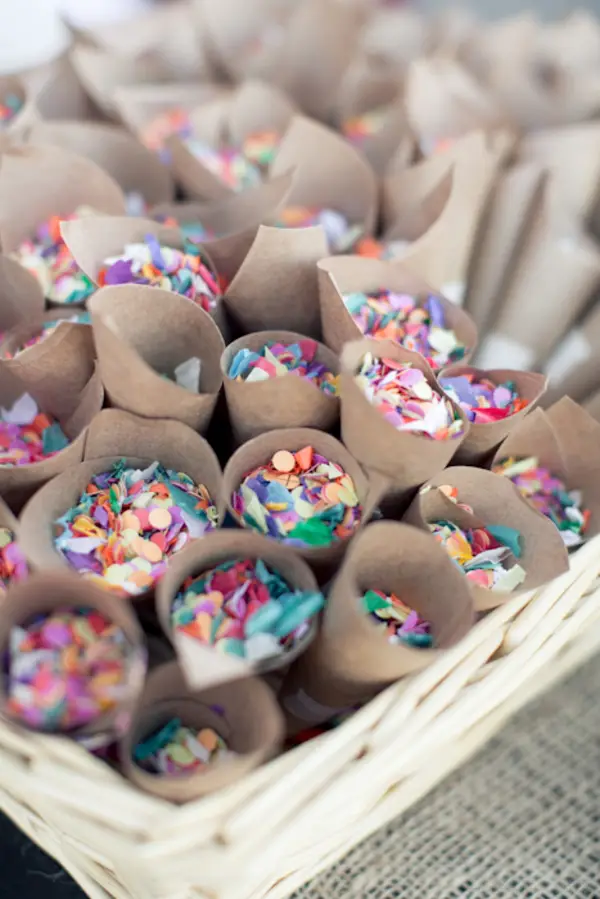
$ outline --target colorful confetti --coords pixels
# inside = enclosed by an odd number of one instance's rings
[[[275,159],[281,138],[280,132],[270,129],[265,130],[248,135],[244,140],[241,147],[242,152],[246,159],[265,172],[269,169]]]
[[[353,254],[367,258],[371,258],[386,261],[402,258],[410,247],[412,242],[405,240],[396,240],[380,241],[370,237],[363,237],[357,242],[353,248]]]
[[[191,637],[224,653],[235,655],[254,663],[277,658],[289,653],[309,631],[311,622],[324,606],[325,600],[321,593],[295,590],[276,572],[260,560],[227,561],[197,576],[188,577],[174,601],[171,613],[171,623],[174,630]]]
[[[140,134],[141,142],[150,149],[158,154],[162,162],[167,165],[171,163],[171,154],[166,145],[169,138],[175,136],[185,139],[191,136],[192,128],[187,110],[180,108],[174,108],[164,112],[155,118],[143,128]]]
[[[518,530],[502,525],[489,525],[463,530],[452,521],[442,520],[429,523],[429,527],[436,540],[440,543],[456,566],[462,570],[472,585],[495,592],[511,593],[525,581],[526,573],[516,560],[521,559],[523,538]],[[437,488],[462,509],[474,515],[473,509],[465,504],[459,502],[457,489],[448,485]]]
[[[133,756],[135,763],[146,772],[151,774],[174,777],[180,777],[196,773],[209,765],[224,760],[233,755],[220,735],[213,729],[208,727],[198,730],[184,725],[180,719],[173,718],[134,747]]]
[[[232,498],[232,507],[246,526],[291,546],[302,548],[326,547],[351,536],[359,525],[362,513],[353,480],[339,464],[330,461],[307,446],[294,453],[287,450],[278,450],[267,464],[259,466],[247,474]]]
[[[566,546],[570,549],[579,546],[584,543],[592,512],[583,507],[583,498],[581,490],[569,490],[563,481],[546,468],[539,465],[539,460],[534,457],[521,459],[511,458],[503,460],[493,469],[495,473],[508,477],[517,487],[530,504],[556,525]]]
[[[521,398],[513,381],[508,381],[498,384],[486,377],[479,378],[473,371],[458,376],[446,377],[440,379],[439,383],[451,399],[464,410],[470,422],[477,424],[485,424],[503,420],[525,409],[528,405],[528,401]]]
[[[143,242],[126,245],[123,254],[105,260],[98,274],[98,282],[100,286],[132,283],[152,286],[175,292],[188,298],[208,312],[214,311],[220,291],[218,280],[203,259],[201,247],[186,238],[183,251],[172,247],[162,246],[154,235],[148,234]]]
[[[15,353],[4,352],[4,358],[13,358],[25,350],[42,342],[59,328],[62,324],[67,323],[84,324],[91,325],[91,315],[87,312],[82,312],[69,317],[43,323],[40,332],[36,334],[24,343],[18,347]]]
[[[385,628],[389,643],[396,645],[404,645],[414,648],[431,648],[433,644],[433,637],[431,633],[431,624],[422,618],[393,593],[389,594],[379,590],[370,589],[366,591],[361,600],[362,609],[376,624]]]
[[[347,139],[355,146],[362,147],[367,139],[381,131],[385,123],[387,113],[387,109],[380,107],[358,116],[350,117],[342,123],[342,132]]]
[[[319,345],[314,341],[306,338],[292,344],[286,344],[279,342],[268,343],[257,352],[246,349],[239,350],[233,358],[228,373],[229,377],[237,381],[258,382],[288,374],[292,374],[312,383],[323,392],[331,396],[337,396],[339,392],[338,378],[323,364],[315,359]]]
[[[0,102],[0,130],[6,129],[21,110],[24,104],[22,99],[16,94],[12,93],[5,94]]]
[[[365,336],[392,340],[409,350],[420,353],[435,372],[453,362],[461,361],[468,349],[460,341],[457,335],[446,323],[444,308],[438,296],[430,295],[422,302],[412,295],[396,293],[390,290],[380,289],[367,294],[362,292],[344,294],[343,302],[356,325]]]
[[[218,526],[218,514],[206,486],[196,484],[188,475],[165,468],[156,461],[143,470],[129,468],[122,459],[109,471],[94,476],[83,492],[78,503],[55,522],[54,540],[56,548],[71,567],[84,576],[121,595],[138,596],[155,584],[165,572],[169,558],[180,551],[191,541],[201,537]]]
[[[10,634],[6,665],[7,706],[9,713],[30,727],[47,732],[68,731],[87,725],[116,707],[126,689],[132,654],[132,647],[123,631],[97,611],[87,608],[65,608],[37,616],[23,626],[13,627]]]
[[[340,253],[349,252],[360,238],[363,231],[362,226],[349,223],[346,217],[340,213],[332,209],[312,207],[291,206],[285,208],[279,213],[279,217],[275,223],[276,227],[287,228],[303,228],[320,226],[324,229],[331,253]]]
[[[91,210],[86,207],[79,207],[72,215],[52,217],[38,227],[33,238],[23,241],[11,257],[34,275],[40,284],[46,298],[56,304],[83,304],[86,299],[94,293],[96,287],[93,282],[78,266],[62,238],[59,225],[63,221],[71,221],[89,215]]]
[[[24,580],[28,574],[28,569],[27,562],[24,555],[18,545],[15,535],[11,529],[7,527],[0,527],[0,599],[12,583]]]
[[[206,143],[195,138],[189,138],[184,142],[187,149],[202,165],[225,185],[234,191],[240,192],[259,185],[262,180],[261,170],[246,158],[241,150],[234,147],[223,147],[216,149]]]
[[[208,229],[200,222],[185,222],[179,221],[175,216],[163,215],[158,214],[154,216],[155,220],[162,224],[166,227],[177,228],[185,239],[193,243],[201,243],[215,238],[217,235]]]
[[[464,433],[464,425],[459,414],[450,401],[431,386],[423,372],[409,364],[396,362],[388,359],[376,359],[368,352],[364,358],[361,369],[355,380],[367,398],[398,431],[410,432],[436,440],[456,439]]]
[[[58,422],[48,415],[40,412],[36,401],[28,394],[24,394],[9,408],[0,407],[0,466],[8,467],[27,465],[44,461],[68,446],[69,442]]]

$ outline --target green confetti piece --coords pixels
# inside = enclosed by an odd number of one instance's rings
[[[380,609],[387,608],[390,604],[386,598],[381,596],[372,590],[368,590],[364,595],[362,599],[363,607],[364,611],[368,613],[376,611]]]
[[[521,534],[515,529],[503,525],[492,526],[488,525],[486,529],[497,540],[505,546],[508,547],[516,558],[520,558],[522,554],[521,544],[520,546]]]
[[[299,540],[311,547],[321,547],[330,546],[334,539],[331,528],[317,517],[305,521],[299,522],[287,536],[290,539]]]
[[[58,452],[66,448],[70,444],[59,423],[55,422],[44,430],[42,435],[43,447],[43,454],[47,455]]]
[[[250,637],[259,633],[270,633],[281,617],[283,609],[280,603],[275,600],[271,599],[249,617],[245,624],[245,636]]]
[[[279,638],[284,638],[305,622],[311,619],[320,611],[324,604],[324,598],[322,594],[318,593],[312,594],[302,594],[302,600],[295,606],[290,607],[279,619],[272,633]]]

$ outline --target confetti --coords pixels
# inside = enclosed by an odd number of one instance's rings
[[[177,228],[185,239],[194,243],[201,243],[208,240],[214,239],[217,235],[208,229],[200,222],[185,222],[179,221],[175,216],[158,214],[154,216],[155,220],[162,224],[166,227]]]
[[[28,566],[24,555],[18,545],[16,537],[12,530],[7,527],[0,527],[0,599],[12,583],[24,580],[28,574]]]
[[[140,134],[141,142],[158,155],[164,164],[171,164],[171,154],[166,144],[170,137],[178,136],[184,140],[190,137],[192,133],[192,128],[189,117],[189,113],[183,108],[174,108],[164,112],[155,118],[144,127]]]
[[[83,304],[86,299],[94,293],[96,287],[92,280],[80,269],[61,236],[60,225],[62,221],[71,221],[88,215],[93,211],[86,207],[79,207],[73,214],[65,216],[53,216],[38,227],[33,238],[23,241],[11,257],[34,275],[40,284],[46,298],[56,304]]]
[[[451,402],[430,385],[423,372],[409,364],[396,362],[388,359],[374,359],[371,353],[366,353],[361,369],[355,380],[362,391],[372,404],[376,406],[387,421],[400,431],[410,432],[436,440],[455,439],[464,433],[464,424]]]
[[[196,484],[188,475],[165,468],[156,461],[143,470],[129,468],[122,459],[110,471],[95,475],[83,492],[78,503],[55,522],[54,542],[57,550],[71,567],[87,578],[120,595],[138,596],[155,584],[165,572],[169,558],[183,549],[190,541],[201,537],[218,526],[218,514],[206,486]]]
[[[213,729],[206,727],[199,730],[184,725],[180,719],[174,717],[134,747],[133,758],[136,764],[148,773],[163,776],[179,777],[196,773],[209,765],[223,760],[234,755],[228,748],[222,737]]]
[[[148,205],[140,192],[134,191],[130,191],[126,193],[125,198],[126,211],[127,215],[135,217],[142,217],[146,215],[148,211]]]
[[[237,381],[258,382],[288,374],[292,374],[312,383],[323,392],[331,396],[339,396],[338,378],[323,364],[316,360],[318,345],[315,341],[306,338],[292,344],[286,344],[279,342],[268,343],[256,352],[246,349],[239,350],[233,358],[228,373],[229,377]]]
[[[4,95],[0,103],[0,130],[6,129],[24,106],[23,100],[16,94],[11,92]]]
[[[362,147],[367,139],[381,131],[385,123],[387,112],[386,108],[377,108],[361,115],[349,118],[342,123],[342,132],[347,139],[355,146]]]
[[[186,238],[183,251],[175,248],[162,246],[154,235],[148,234],[145,238],[145,242],[126,245],[123,254],[105,260],[99,272],[98,282],[101,286],[132,283],[152,286],[175,292],[188,298],[208,312],[214,311],[220,291],[218,281],[202,257],[201,247]]]
[[[515,529],[500,525],[496,526],[490,525],[463,530],[451,521],[442,520],[429,523],[429,528],[436,540],[440,543],[456,566],[463,571],[468,581],[474,586],[497,592],[512,592],[525,581],[526,573],[517,561],[522,555],[523,536]],[[462,509],[474,515],[473,509],[465,504],[459,502],[456,488],[448,485],[437,488]]]
[[[323,227],[331,252],[338,253],[349,252],[362,235],[362,226],[349,223],[346,217],[333,209],[312,207],[292,206],[283,209],[275,223],[276,227],[287,228],[304,228],[318,226]]]
[[[411,246],[411,242],[406,240],[396,240],[380,241],[370,237],[363,237],[357,242],[353,248],[353,254],[367,258],[371,258],[386,261],[400,258],[405,255],[408,250]]]
[[[393,593],[389,594],[379,590],[370,589],[366,591],[361,600],[362,609],[376,624],[385,628],[389,643],[396,645],[404,645],[414,648],[431,648],[433,644],[433,637],[431,633],[431,624],[422,618]]]
[[[36,401],[28,394],[24,394],[9,408],[0,407],[0,466],[8,467],[27,465],[43,461],[51,457],[68,446],[69,442],[58,423],[51,416],[40,412]]]
[[[169,380],[173,380],[177,385],[196,394],[200,392],[201,360],[197,357],[192,357],[175,367],[172,377],[165,375]]]
[[[265,172],[269,169],[275,159],[281,138],[279,132],[269,129],[249,134],[243,141],[241,149],[245,158]]]
[[[5,666],[7,707],[10,714],[34,729],[50,732],[68,731],[85,726],[114,709],[125,694],[132,657],[132,647],[123,631],[97,611],[87,608],[60,608],[51,613],[38,615],[24,625],[11,628]]]
[[[407,349],[422,354],[434,371],[438,371],[452,362],[460,361],[466,355],[467,347],[462,344],[454,331],[446,325],[444,308],[439,298],[430,294],[422,303],[414,296],[382,289],[368,293],[351,293],[343,295],[343,302],[353,320],[363,335],[380,339],[390,339]]]
[[[255,663],[280,657],[290,652],[309,631],[311,622],[324,606],[325,600],[321,593],[293,589],[281,576],[260,560],[227,561],[197,576],[188,577],[174,601],[171,612],[171,624],[175,631],[189,636],[222,652],[235,655]]]
[[[516,486],[532,506],[556,525],[566,546],[570,549],[583,544],[592,513],[583,507],[583,498],[581,490],[569,490],[563,481],[545,467],[539,465],[539,460],[534,457],[521,459],[511,458],[503,460],[493,469],[495,473],[508,477]]]
[[[241,150],[234,147],[222,147],[217,150],[206,143],[195,138],[189,138],[184,142],[187,149],[202,165],[225,185],[235,191],[240,192],[258,185],[263,181],[260,169],[246,158]]]
[[[514,382],[508,381],[496,384],[490,378],[484,377],[479,378],[473,371],[457,376],[440,378],[439,383],[451,399],[464,410],[470,422],[477,424],[485,424],[503,420],[525,409],[528,405],[528,401],[521,398]]]
[[[62,324],[67,323],[84,324],[91,325],[91,315],[87,312],[82,312],[69,317],[43,323],[40,331],[24,343],[19,346],[14,353],[4,352],[4,358],[13,358],[25,350],[42,342],[59,328]]]
[[[327,547],[352,535],[360,523],[362,512],[352,479],[339,464],[330,461],[308,446],[294,453],[284,449],[276,452],[268,463],[258,467],[247,474],[232,498],[232,507],[246,526],[291,546],[302,548]]]

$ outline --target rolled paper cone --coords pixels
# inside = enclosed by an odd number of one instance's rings
[[[158,460],[164,467],[185,473],[197,483],[205,485],[217,509],[219,525],[223,522],[225,510],[222,494],[222,475],[218,461],[211,447],[202,437],[180,422],[142,419],[119,410],[107,409],[98,415],[89,430],[82,461],[69,467],[39,490],[28,503],[21,516],[22,548],[30,564],[38,568],[61,570],[69,567],[66,560],[55,547],[53,536],[53,523],[76,504],[91,478],[98,474],[108,471],[122,459],[127,467],[140,468]],[[152,594],[151,590],[134,600],[139,603]]]
[[[284,329],[317,338],[321,335],[317,275],[317,262],[327,256],[328,250],[325,234],[321,226],[298,229],[275,228],[261,225],[250,250],[225,292],[224,304],[234,323],[245,333],[269,329]]]
[[[219,361],[225,345],[218,327],[207,313],[176,293],[139,285],[120,285],[100,289],[89,301],[93,332],[101,376],[111,405],[144,418],[167,418],[176,420],[203,434],[208,428],[222,383]],[[178,385],[171,377],[179,365],[194,357],[200,358],[200,376],[198,393]]]
[[[101,214],[114,215],[123,215],[125,211],[125,201],[121,189],[109,175],[91,161],[76,154],[54,147],[41,147],[26,146],[12,148],[3,154],[0,170],[0,241],[3,253],[8,254],[18,249],[22,241],[33,236],[37,227],[53,216],[68,216],[73,214],[78,207],[86,206]]]
[[[314,428],[328,432],[338,423],[340,406],[338,397],[327,394],[310,381],[291,373],[261,381],[251,382],[232,379],[228,374],[233,360],[238,352],[243,349],[258,352],[265,346],[274,343],[293,344],[307,339],[303,335],[289,331],[263,331],[240,338],[227,346],[221,357],[221,371],[233,434],[238,445],[265,432],[283,428]],[[339,375],[339,360],[333,351],[318,342],[314,360],[324,365],[335,375]]]
[[[0,334],[3,340],[9,330],[19,327],[32,319],[38,319],[42,316],[45,306],[45,299],[37,279],[20,264],[6,256],[0,256]]]
[[[201,689],[250,675],[253,671],[262,674],[287,667],[305,651],[315,637],[317,629],[317,618],[313,619],[309,631],[287,652],[254,665],[234,655],[220,652],[214,648],[172,628],[171,611],[174,601],[187,578],[200,575],[223,563],[243,560],[262,561],[285,580],[292,589],[304,592],[318,592],[318,587],[314,575],[307,563],[291,548],[279,544],[259,534],[228,529],[213,533],[189,546],[174,559],[157,588],[156,603],[158,618],[164,633],[175,649],[186,682],[190,689]]]
[[[120,767],[124,775],[144,792],[172,802],[181,804],[212,793],[236,782],[276,753],[283,739],[283,720],[271,690],[259,678],[249,678],[193,692],[188,689],[178,665],[171,662],[151,672],[140,700],[136,707],[131,726],[119,744]],[[198,731],[208,727],[221,736],[232,754],[205,765],[201,769],[182,776],[153,775],[134,763],[133,754],[136,744],[173,719],[180,719],[183,725]]]
[[[171,174],[153,153],[128,134],[124,129],[105,123],[68,121],[64,122],[41,122],[30,129],[27,136],[28,143],[35,145],[52,145],[78,154],[93,161],[111,176],[126,194],[132,193],[139,194],[148,206],[172,200],[175,188]]]
[[[79,81],[72,66],[68,53],[65,53],[45,65],[20,76],[28,88],[34,92],[36,107],[42,120],[69,119],[88,119],[97,116],[98,112]]]
[[[534,162],[516,165],[499,176],[472,256],[465,307],[483,334],[492,322],[519,254],[526,240],[529,228],[541,205],[546,176],[541,166]]]
[[[383,358],[418,369],[424,374],[428,383],[436,393],[444,395],[429,366],[421,355],[405,349],[389,340],[364,339],[346,344],[342,350],[341,401],[341,430],[343,442],[369,475],[376,473],[388,481],[385,498],[400,507],[412,498],[414,491],[435,474],[447,466],[460,449],[470,430],[466,415],[450,400],[450,404],[463,421],[464,433],[454,439],[436,440],[407,431],[398,430],[367,397],[356,381],[356,375],[366,354],[370,353],[377,359]]]
[[[540,466],[545,467],[569,486],[566,460],[562,454],[556,433],[544,410],[536,409],[524,419],[518,425],[506,438],[497,450],[489,466],[492,470],[503,461],[509,458],[523,459],[533,457],[537,458]]]
[[[454,645],[465,636],[474,622],[473,602],[465,579],[442,550],[430,537],[407,525],[389,522],[379,522],[370,525],[356,538],[332,586],[318,636],[305,653],[292,667],[284,682],[279,698],[291,732],[321,723],[336,714],[371,698],[380,690],[401,678],[419,671],[436,661],[444,650]],[[431,625],[434,648],[417,648],[389,642],[386,630],[378,627],[361,607],[362,595],[370,589],[393,593]]]
[[[543,374],[506,369],[485,370],[459,364],[448,367],[438,374],[439,383],[445,378],[459,377],[466,374],[474,374],[476,381],[486,377],[494,384],[499,385],[506,382],[512,382],[519,398],[527,402],[527,406],[522,410],[499,421],[483,423],[470,422],[470,427],[465,439],[459,446],[454,461],[456,465],[481,465],[505,439],[520,426],[526,416],[530,414],[545,392],[547,380]]]
[[[553,349],[576,319],[600,282],[600,253],[594,241],[581,230],[579,222],[557,208],[550,208],[551,197],[547,195],[530,228],[523,248],[517,259],[515,268],[505,289],[503,303],[491,331],[483,342],[477,357],[477,364],[483,368],[493,368],[500,364],[523,369],[538,368],[548,357]]]
[[[4,103],[8,100],[12,101],[17,100],[21,106],[10,119],[6,122],[3,131],[3,136],[7,136],[12,139],[19,139],[28,127],[34,123],[39,117],[34,93],[28,90],[25,83],[18,76],[0,76],[0,102]]]
[[[332,209],[343,215],[350,224],[361,226],[365,234],[372,234],[376,225],[378,198],[378,187],[375,175],[368,163],[343,137],[326,127],[301,116],[296,115],[282,140],[270,171],[270,177],[281,175],[295,168],[293,187],[286,201],[288,206],[300,206]]]
[[[49,614],[66,607],[91,609],[99,613],[123,631],[131,647],[131,660],[127,682],[119,687],[118,701],[114,707],[86,725],[69,732],[69,736],[90,750],[98,749],[108,745],[123,735],[129,729],[133,708],[142,690],[147,666],[147,655],[142,630],[130,605],[111,594],[67,572],[52,572],[46,571],[32,574],[24,581],[10,587],[2,603],[0,611],[0,645],[3,657],[8,649],[12,628],[24,625],[38,614]],[[23,729],[29,727],[20,719],[13,716],[7,705],[6,676],[0,678],[0,714]]]
[[[268,464],[275,452],[282,450],[294,452],[311,445],[315,452],[340,465],[352,479],[362,512],[361,518],[356,528],[355,534],[369,521],[384,492],[383,486],[377,480],[371,485],[358,463],[342,443],[324,432],[305,428],[294,428],[264,433],[242,445],[230,458],[223,473],[223,493],[229,513],[239,527],[246,528],[240,517],[233,509],[232,498],[247,474],[259,465]],[[325,583],[335,570],[345,553],[352,538],[336,541],[327,547],[295,548],[295,552],[309,563],[320,583]]]
[[[544,406],[549,405],[566,395],[578,402],[584,400],[600,383],[600,358],[595,350],[600,344],[600,305],[595,305],[587,315],[566,334],[549,357],[544,366],[544,371],[549,380],[549,389],[544,399]]]
[[[0,405],[10,407],[27,392],[37,403],[40,410],[52,416],[60,425],[63,432],[70,442],[67,447],[44,461],[18,466],[0,466],[0,494],[15,511],[19,511],[22,506],[39,487],[62,472],[76,465],[83,457],[88,427],[102,407],[104,395],[99,374],[94,372],[93,361],[85,360],[85,365],[92,373],[84,388],[79,388],[65,379],[65,370],[59,356],[54,356],[44,360],[44,377],[37,377],[34,369],[21,368],[16,371],[10,368],[4,360],[0,360]]]
[[[318,263],[319,293],[324,343],[339,354],[346,342],[356,340],[363,336],[344,303],[343,296],[350,293],[371,291],[383,288],[425,299],[436,292],[423,278],[404,267],[403,262],[393,263],[354,256],[340,256],[324,259]],[[463,361],[467,361],[477,345],[477,329],[467,314],[459,307],[442,296],[438,296],[443,309],[447,327],[455,332],[460,343],[467,348]]]
[[[400,76],[404,75],[406,69],[412,60],[429,55],[432,49],[433,37],[430,20],[419,10],[411,6],[402,5],[389,7],[387,5],[382,8],[376,8],[367,23],[361,42],[365,51],[374,58],[379,58],[396,68]]]
[[[121,121],[133,132],[139,136],[147,126],[160,116],[174,109],[181,109],[191,112],[196,106],[206,103],[223,95],[226,89],[220,85],[209,83],[196,84],[188,83],[181,84],[168,83],[166,84],[144,84],[119,87],[114,91],[113,100],[115,108]]]
[[[500,525],[518,531],[521,537],[521,554],[518,563],[527,574],[523,583],[512,593],[488,590],[476,585],[469,585],[477,611],[486,611],[504,604],[514,596],[542,586],[568,570],[569,565],[567,552],[559,532],[553,523],[535,510],[525,499],[509,479],[482,469],[463,467],[451,467],[433,477],[418,494],[404,517],[406,522],[429,532],[429,524],[438,520],[452,521],[462,528]],[[472,516],[435,489],[445,484],[458,489],[458,502],[469,505],[473,510]]]
[[[583,405],[584,410],[593,418],[600,423],[600,390],[597,390],[589,396],[585,401]]]

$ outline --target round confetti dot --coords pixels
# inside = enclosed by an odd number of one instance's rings
[[[274,454],[272,462],[275,470],[279,472],[286,473],[292,472],[296,465],[294,455],[288,451],[279,451]]]
[[[151,511],[148,517],[150,526],[155,529],[160,530],[168,529],[171,525],[172,519],[168,509],[155,508]]]

